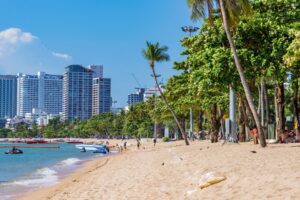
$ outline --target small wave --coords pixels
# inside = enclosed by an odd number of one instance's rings
[[[57,172],[56,171],[51,169],[47,167],[43,168],[37,170],[37,174],[47,176],[49,176],[57,174]]]
[[[80,159],[76,158],[70,158],[66,159],[60,162],[58,165],[63,166],[70,166],[75,164],[81,161]]]
[[[47,168],[42,168],[37,170],[37,172],[33,174],[33,176],[27,179],[17,180],[13,182],[12,183],[12,184],[17,185],[35,187],[46,186],[50,185],[55,184],[58,180],[57,172],[51,169],[46,167]]]

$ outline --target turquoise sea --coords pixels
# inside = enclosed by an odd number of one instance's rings
[[[43,144],[43,146],[60,146],[60,148],[49,149],[29,148],[23,148],[23,154],[13,155],[8,155],[4,153],[10,149],[6,148],[0,148],[0,194],[1,200],[8,200],[15,199],[16,195],[20,195],[25,192],[29,191],[38,187],[43,187],[52,185],[58,182],[60,178],[77,168],[86,160],[96,157],[102,157],[102,154],[94,154],[91,152],[82,153],[79,149],[76,149],[74,144]],[[0,143],[0,146],[10,146],[14,145],[19,146],[23,145],[26,146],[35,146],[32,144],[24,144]],[[42,144],[34,144],[40,146]]]

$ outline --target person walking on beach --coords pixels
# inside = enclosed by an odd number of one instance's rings
[[[141,143],[140,144],[140,139],[137,139],[137,148],[140,149]]]
[[[154,138],[153,139],[154,148],[156,146],[157,140],[158,139]]]
[[[124,142],[124,149],[126,152],[127,148],[127,142]]]

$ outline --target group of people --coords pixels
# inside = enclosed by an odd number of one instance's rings
[[[280,129],[277,129],[277,133],[279,134],[278,139],[277,138],[276,143],[292,143],[296,142],[296,135],[294,131],[295,130],[290,130],[290,132],[286,126],[284,130],[285,131],[280,131]]]
[[[126,151],[127,149],[127,142],[126,141],[122,144],[118,144],[117,142],[116,147],[119,151],[120,152]]]
[[[140,149],[141,145],[141,139],[139,138],[137,138],[137,148]],[[153,144],[155,148],[157,142],[157,138],[153,138]]]
[[[288,127],[285,127],[285,128],[282,132],[279,127],[278,129],[277,127],[276,131],[278,135],[278,137],[275,143],[292,143],[296,142],[296,135],[293,129],[289,131]],[[258,141],[259,137],[257,128],[255,126],[250,132],[251,136],[252,134],[254,144],[258,144]]]

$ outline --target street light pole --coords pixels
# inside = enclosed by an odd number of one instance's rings
[[[185,26],[181,27],[181,28],[183,32],[187,32],[189,33],[189,37],[190,37],[193,35],[191,34],[195,32],[200,29],[198,27],[188,26]],[[190,124],[189,135],[190,139],[192,137],[193,129],[193,115],[192,108],[190,108]],[[190,65],[188,71],[189,73],[190,71]]]

